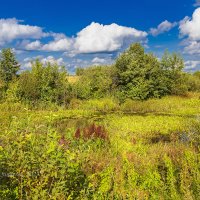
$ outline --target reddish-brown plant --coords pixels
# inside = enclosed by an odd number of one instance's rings
[[[105,140],[109,139],[108,138],[108,135],[104,127],[99,125],[97,127],[94,123],[90,125],[86,127],[85,126],[82,130],[79,128],[77,129],[75,133],[75,138],[78,139],[81,137],[84,139],[92,139],[99,138]]]
[[[78,139],[80,138],[81,134],[80,128],[78,128],[75,133],[75,138]]]
[[[65,139],[64,135],[63,134],[59,141],[59,143],[58,141],[59,145],[66,149],[67,147],[68,149],[68,147],[70,143],[70,142]]]

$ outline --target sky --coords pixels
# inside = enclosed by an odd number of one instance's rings
[[[31,69],[31,62],[38,58],[45,64],[49,62],[65,66],[69,73],[73,73],[77,67],[84,67],[94,65],[105,65],[114,63],[117,56],[127,48],[131,43],[140,42],[145,48],[146,52],[152,52],[160,59],[166,49],[171,52],[177,52],[181,54],[185,61],[185,70],[193,72],[200,69],[200,0],[170,0],[166,1],[154,0],[75,0],[48,0],[36,0],[32,1],[26,0],[8,0],[10,1],[0,0],[0,49],[5,48],[12,48],[16,55],[21,65],[21,70]]]

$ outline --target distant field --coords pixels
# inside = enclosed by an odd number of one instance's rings
[[[73,75],[69,75],[68,77],[67,75],[67,79],[69,83],[74,83],[78,81],[80,77],[80,76]]]

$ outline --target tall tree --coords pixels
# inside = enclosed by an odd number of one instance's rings
[[[17,73],[19,70],[20,66],[17,60],[16,59],[14,52],[9,48],[5,49],[2,49],[0,56],[0,78],[6,85],[16,77]]]
[[[74,85],[75,93],[79,96],[77,97],[83,99],[96,98],[101,98],[106,96],[110,94],[112,85],[112,77],[111,79],[112,71],[112,67],[110,66],[93,66],[86,69],[84,69],[80,78]]]
[[[61,67],[56,64],[58,63],[52,63],[54,64],[49,63],[46,65],[42,64],[39,60],[37,60],[32,63],[32,67],[30,71],[25,71],[20,75],[18,85],[18,96],[19,96],[21,100],[31,101],[33,102],[44,101],[55,102],[59,104],[63,104],[67,103],[68,99],[68,95],[67,94],[69,85],[67,81],[67,72],[64,67]]]
[[[145,53],[144,49],[139,43],[135,43],[130,46],[130,48],[120,55],[115,64],[116,70],[116,79],[115,77],[116,84],[119,89],[119,93],[122,100],[126,98],[137,99],[147,99],[153,97],[159,97],[164,95],[166,89],[162,82],[162,71],[158,59],[154,55]]]
[[[167,51],[166,50],[161,60],[161,67],[163,71],[163,73],[165,77],[165,85],[167,86],[169,95],[170,94],[182,94],[186,92],[187,91],[187,87],[185,78],[183,70],[184,68],[184,61],[180,55],[175,53],[170,54],[168,51]]]

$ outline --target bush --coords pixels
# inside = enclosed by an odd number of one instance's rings
[[[67,72],[63,69],[65,68],[61,68],[56,64],[50,64],[50,63],[46,66],[45,66],[37,60],[32,64],[32,68],[31,71],[26,71],[21,74],[19,80],[18,86],[19,86],[18,90],[18,94],[19,98],[23,101],[29,101],[33,103],[37,103],[39,101],[46,101],[53,102],[59,104],[65,104],[69,102],[70,95],[69,94],[70,89],[69,85],[67,81]]]
[[[108,66],[97,66],[93,67],[90,67],[84,70],[80,78],[74,85],[74,92],[77,98],[84,99],[97,98],[101,98],[107,96],[111,94],[112,84],[112,77],[111,79],[112,71],[112,67]]]
[[[107,112],[114,111],[118,110],[119,106],[116,100],[115,100],[111,98],[104,98],[102,99],[93,99],[85,101],[84,101],[80,107],[80,109],[92,110],[94,111]]]
[[[47,128],[47,131],[42,134],[37,133],[35,129],[30,130],[25,127],[25,124],[21,124],[14,120],[10,126],[9,133],[4,137],[3,144],[1,140],[0,147],[0,199],[51,199],[63,199],[67,198],[74,199],[78,197],[87,184],[87,180],[81,169],[81,163],[76,158],[76,154],[69,150],[66,142],[61,142],[66,139],[62,137],[50,127]]]
[[[187,87],[185,84],[182,70],[184,66],[182,58],[179,55],[175,54],[170,55],[167,51],[160,62],[153,54],[148,54],[144,52],[144,48],[139,44],[137,43],[130,46],[131,47],[118,57],[115,66],[116,70],[115,77],[115,83],[117,87],[118,92],[118,96],[123,102],[126,98],[138,100],[145,100],[151,98],[158,98],[168,94],[183,94],[187,91]]]
[[[186,81],[188,88],[189,91],[194,91],[192,92],[196,91],[200,91],[200,76],[198,76],[198,73],[193,73],[195,74],[186,74]]]

